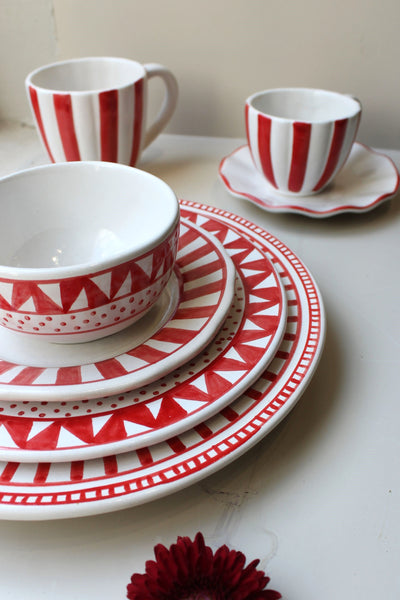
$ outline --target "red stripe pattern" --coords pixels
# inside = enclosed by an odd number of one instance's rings
[[[33,110],[38,126],[43,142],[48,153],[51,161],[55,162],[52,152],[51,152],[47,138],[43,124],[43,122],[40,110],[37,92],[33,87],[29,87],[29,93],[32,106]]]
[[[302,188],[306,171],[308,159],[308,155],[311,135],[311,125],[307,123],[295,122],[293,125],[293,140],[291,165],[288,183],[289,191],[294,192],[299,192]]]
[[[129,165],[134,166],[138,159],[140,149],[140,145],[142,136],[143,116],[143,100],[144,84],[143,80],[140,80],[134,84],[134,94],[135,100],[133,133],[132,148]]]
[[[285,119],[274,119],[256,110],[250,105],[246,105],[245,113],[247,138],[250,152],[256,168],[263,174],[270,185],[282,192],[307,195],[320,191],[330,183],[344,164],[349,154],[357,132],[361,114],[331,122],[304,122]]]
[[[317,184],[313,189],[313,191],[318,191],[323,188],[332,176],[338,165],[340,154],[342,149],[348,122],[348,119],[343,119],[335,122],[333,135],[327,162],[323,173]]]
[[[100,126],[101,154],[101,161],[117,162],[118,158],[118,90],[110,90],[99,94]]]
[[[272,185],[277,189],[277,186],[272,165],[271,148],[271,127],[272,123],[270,119],[259,114],[258,121],[258,147],[263,173]]]
[[[72,100],[70,94],[54,94],[53,100],[55,112],[61,139],[65,155],[66,161],[77,161],[81,160],[76,134],[75,130],[72,106]]]
[[[52,162],[87,160],[100,160],[125,164],[135,166],[138,160],[141,148],[143,132],[145,80],[140,78],[133,86],[131,90],[109,90],[98,93],[97,102],[91,103],[90,98],[64,93],[55,93],[51,96],[40,95],[35,87],[29,86],[29,97],[39,133],[48,154]],[[126,123],[126,110],[132,102],[132,112]]]

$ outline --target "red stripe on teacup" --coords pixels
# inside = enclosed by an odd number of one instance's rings
[[[292,154],[290,171],[288,181],[288,189],[292,192],[299,192],[302,188],[306,171],[308,154],[309,150],[312,126],[309,123],[295,122],[293,124],[293,133]]]
[[[117,89],[99,93],[100,130],[101,160],[104,161],[117,162],[118,158],[118,93]]]
[[[54,94],[53,100],[58,127],[60,136],[64,151],[65,157],[67,161],[77,161],[81,160],[74,124],[72,104],[71,96],[68,94]]]
[[[54,163],[55,161],[49,146],[47,138],[44,127],[39,105],[38,97],[37,93],[35,89],[29,86],[29,92],[32,105],[35,116],[39,129],[43,142],[49,155],[51,161]]]
[[[313,189],[313,191],[318,191],[323,187],[330,178],[336,169],[342,148],[348,122],[348,119],[343,119],[335,121],[333,134],[328,157],[325,168],[319,181]]]
[[[134,88],[134,112],[133,135],[132,148],[130,162],[130,166],[135,166],[139,155],[140,145],[142,133],[143,105],[143,78],[135,83]]]
[[[273,170],[271,155],[271,119],[263,115],[258,115],[258,145],[260,161],[264,174],[271,184],[277,189],[277,186]]]
[[[247,140],[249,141],[250,140],[250,136],[249,113],[249,106],[247,103],[245,106],[245,123]]]

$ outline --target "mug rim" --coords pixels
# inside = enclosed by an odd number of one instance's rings
[[[137,61],[123,57],[101,56],[90,56],[88,57],[81,57],[52,62],[38,67],[30,72],[25,79],[25,84],[27,88],[31,87],[43,93],[56,94],[72,94],[76,95],[95,94],[115,89],[123,89],[132,85],[145,77],[146,73],[144,65]],[[43,73],[49,70],[68,65],[82,64],[91,62],[100,63],[114,63],[134,65],[140,72],[139,76],[131,79],[129,82],[119,85],[112,85],[101,87],[77,90],[65,89],[57,89],[56,87],[44,86],[34,82],[34,78]]]
[[[320,88],[304,87],[281,87],[277,88],[271,88],[259,91],[254,93],[247,98],[245,104],[253,110],[260,114],[275,120],[285,122],[324,123],[330,123],[340,118],[346,118],[348,119],[356,117],[362,112],[362,106],[360,101],[353,95]],[[283,116],[259,109],[253,104],[256,100],[262,97],[270,96],[271,95],[285,93],[292,95],[299,93],[316,94],[340,99],[352,104],[354,110],[349,110],[346,116],[321,119],[309,119]]]

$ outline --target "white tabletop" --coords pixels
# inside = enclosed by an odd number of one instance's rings
[[[398,197],[365,214],[346,214],[324,219],[313,219],[298,215],[268,213],[242,199],[231,197],[217,176],[220,159],[241,144],[244,140],[163,135],[145,152],[140,166],[167,181],[181,198],[213,205],[243,216],[271,232],[293,250],[310,269],[323,296],[327,318],[327,335],[324,352],[314,377],[297,405],[280,425],[242,457],[215,474],[175,494],[142,506],[108,514],[74,519],[33,522],[0,521],[0,598],[40,600],[105,600],[123,598],[132,571],[142,571],[156,542],[173,543],[178,535],[193,535],[200,529],[209,540],[226,540],[251,558],[260,557],[271,580],[271,587],[280,591],[285,599],[308,600],[366,599],[384,598],[394,600],[400,597],[400,478],[399,393],[400,287],[398,268],[400,257],[400,203]],[[47,161],[34,130],[22,126],[0,125],[0,175]],[[400,167],[400,152],[387,152]]]

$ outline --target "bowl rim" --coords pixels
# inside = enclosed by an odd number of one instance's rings
[[[159,235],[143,242],[135,247],[111,254],[109,257],[68,265],[49,267],[21,267],[10,265],[3,265],[0,260],[0,281],[10,280],[27,281],[39,280],[52,281],[83,276],[98,275],[114,267],[131,261],[145,255],[172,236],[178,227],[180,220],[180,211],[178,198],[170,186],[162,179],[144,170],[119,163],[103,161],[68,161],[57,163],[52,163],[28,168],[0,177],[0,189],[3,182],[27,177],[33,173],[57,169],[61,170],[76,169],[79,165],[79,169],[92,169],[97,168],[128,171],[136,174],[137,177],[155,182],[164,189],[171,201],[171,207],[175,209],[171,213],[171,217]]]

